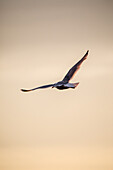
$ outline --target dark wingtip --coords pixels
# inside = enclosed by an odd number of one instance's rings
[[[28,92],[32,90],[21,89],[22,92]]]
[[[83,60],[87,59],[87,58],[89,51],[88,49],[86,53],[83,57]]]

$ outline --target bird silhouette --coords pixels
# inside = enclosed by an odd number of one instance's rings
[[[85,59],[87,59],[88,54],[89,50],[88,50],[85,55],[81,58],[82,59],[78,61],[68,72],[63,79],[63,80],[53,84],[45,85],[30,89],[21,89],[21,91],[26,92],[33,91],[38,89],[49,88],[49,87],[56,88],[60,90],[62,90],[70,88],[74,89],[75,88],[78,86],[79,82],[75,83],[70,83],[69,84],[70,78],[71,80],[74,75],[79,69],[82,63]]]

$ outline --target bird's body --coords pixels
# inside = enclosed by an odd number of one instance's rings
[[[64,83],[66,82],[63,83],[62,81],[57,83],[52,87],[55,87],[60,90],[68,89],[69,88],[73,88],[78,87],[76,86],[80,83]]]
[[[60,89],[58,90],[62,90],[70,88],[74,89],[75,88],[78,86],[79,82],[75,83],[69,83],[70,80],[78,70],[80,67],[80,66],[82,63],[87,57],[89,51],[86,52],[86,53],[79,62],[76,63],[68,72],[63,79],[63,80],[56,83],[42,86],[27,90],[25,89],[20,89],[24,92],[27,92],[32,91],[38,89],[46,88],[50,87]]]

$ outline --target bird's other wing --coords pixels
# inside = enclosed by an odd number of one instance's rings
[[[54,86],[54,84],[48,84],[50,85],[46,85],[38,87],[31,89],[26,90],[28,89],[21,89],[21,91],[26,92],[34,91],[34,90],[46,88]]]
[[[70,69],[66,75],[63,80],[65,82],[69,82],[69,81],[74,75],[78,70],[80,67],[83,61],[87,58],[89,50],[88,50],[85,55],[84,55],[80,61],[79,61]]]

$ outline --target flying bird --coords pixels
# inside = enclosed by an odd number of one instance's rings
[[[63,80],[53,84],[45,85],[30,89],[26,90],[28,89],[21,89],[21,91],[26,92],[33,91],[39,89],[47,88],[49,87],[56,88],[60,90],[62,90],[70,88],[74,89],[75,88],[78,86],[79,82],[75,83],[69,83],[70,80],[79,69],[82,63],[85,59],[87,59],[88,54],[89,50],[88,50],[85,55],[81,58],[82,59],[78,61],[67,73],[63,79]]]

